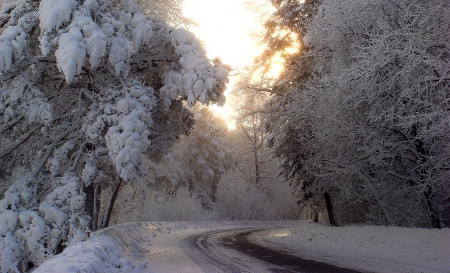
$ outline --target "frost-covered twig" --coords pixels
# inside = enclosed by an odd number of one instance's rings
[[[0,154],[0,159],[4,158],[6,156],[15,150],[27,140],[38,130],[45,125],[39,125],[30,129],[26,134],[21,137],[19,141],[16,142],[7,148],[1,151]]]
[[[51,155],[55,147],[60,141],[66,137],[72,132],[75,127],[70,127],[67,129],[55,138],[53,142],[48,146],[47,146],[45,155],[44,155],[36,165],[33,170],[31,174],[32,177],[36,177],[38,175],[42,168],[44,166]]]
[[[16,124],[21,121],[24,117],[23,113],[22,115],[21,115],[17,118],[16,119],[9,122],[5,124],[1,127],[0,128],[0,134],[4,133],[5,132],[11,128]]]

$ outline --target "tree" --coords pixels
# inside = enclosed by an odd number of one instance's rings
[[[222,174],[232,166],[232,153],[231,144],[227,137],[228,133],[228,129],[225,122],[206,107],[199,106],[193,108],[193,112],[196,122],[193,127],[189,132],[189,136],[182,136],[179,141],[172,147],[171,151],[162,158],[161,162],[157,163],[149,162],[148,165],[149,170],[154,169],[159,180],[166,182],[156,186],[172,188],[174,186],[179,187],[184,186],[200,197],[205,207],[211,208],[217,197],[217,184]],[[167,166],[171,166],[170,170]]]
[[[309,20],[315,13],[322,0],[270,0],[271,3],[275,10],[263,24],[265,31],[262,40],[264,47],[263,53],[256,59],[256,65],[263,68],[264,73],[268,71],[273,62],[274,58],[280,58],[285,61],[286,67],[289,71],[290,61],[295,61],[297,55],[302,53],[298,50],[304,47],[303,37],[306,33],[306,26],[305,22]]]
[[[262,42],[265,46],[263,53],[256,61],[253,71],[264,72],[262,80],[256,83],[246,85],[240,88],[252,92],[264,92],[271,94],[260,111],[263,115],[265,134],[267,145],[271,149],[274,156],[280,158],[280,174],[294,186],[294,191],[299,198],[298,203],[311,207],[314,212],[314,219],[318,219],[318,213],[327,201],[325,197],[328,189],[324,188],[307,168],[306,161],[312,154],[309,143],[314,136],[308,124],[296,125],[291,109],[294,94],[300,91],[311,75],[314,59],[307,53],[309,45],[309,39],[306,33],[306,26],[316,13],[321,1],[287,1],[271,1],[275,10],[264,23],[265,33],[262,37]],[[285,68],[278,79],[268,79],[264,73],[269,71],[274,61],[280,59]],[[301,118],[308,123],[309,116],[305,115]],[[334,223],[332,213],[330,213],[330,223]],[[332,205],[325,206],[331,210]]]
[[[243,145],[245,152],[250,154],[254,172],[254,180],[256,185],[260,184],[263,174],[263,169],[267,159],[266,146],[266,138],[267,134],[265,130],[265,114],[263,108],[264,102],[268,96],[266,92],[260,90],[265,90],[266,88],[262,82],[251,82],[251,73],[246,74],[242,73],[241,78],[236,85],[231,93],[234,98],[236,110],[236,122],[238,125],[235,135],[242,137],[236,141],[246,143]]]
[[[192,19],[186,18],[183,14],[183,4],[184,0],[155,0],[151,1],[139,0],[138,3],[143,9],[143,10],[149,17],[154,18],[160,18],[166,21],[170,25],[174,27],[188,27],[196,24]]]
[[[219,194],[215,205],[215,209],[220,219],[227,220],[266,220],[276,218],[277,214],[273,206],[275,202],[272,203],[267,194],[260,185],[255,184],[244,170],[238,167],[225,172],[218,184],[218,190]]]
[[[341,208],[337,213],[343,222],[348,220],[342,211],[342,205],[359,213],[351,221],[408,226],[442,227],[448,200],[448,179],[444,178],[448,171],[448,153],[443,152],[448,142],[447,126],[448,122],[448,71],[449,39],[448,4],[437,1],[390,1],[379,3],[367,1],[336,1],[328,0],[318,7],[317,14],[307,24],[305,38],[309,47],[304,56],[313,60],[312,71],[306,81],[294,82],[288,90],[289,100],[284,100],[287,109],[283,125],[293,128],[292,138],[305,142],[307,156],[302,158],[305,149],[291,149],[282,131],[274,131],[273,138],[278,150],[287,151],[284,155],[290,163],[285,170],[297,170],[313,176],[320,189],[330,190],[331,203]]]
[[[226,87],[228,68],[217,59],[211,62],[194,36],[186,30],[170,27],[158,18],[148,19],[135,1],[97,1],[53,0],[31,1],[18,0],[7,4],[0,13],[0,26],[2,33],[0,37],[0,176],[2,186],[7,188],[4,199],[0,201],[0,260],[2,272],[26,271],[63,248],[87,237],[92,227],[92,218],[98,211],[95,193],[99,194],[98,185],[130,183],[142,172],[142,159],[146,152],[164,151],[154,145],[174,143],[176,135],[188,130],[193,121],[182,107],[181,100],[192,106],[198,101],[204,104],[220,102]],[[117,173],[117,181],[111,180],[111,173]],[[172,137],[157,136],[169,131]]]

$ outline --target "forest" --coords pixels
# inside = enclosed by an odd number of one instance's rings
[[[308,219],[334,226],[360,224],[441,229],[450,226],[450,2],[440,0],[284,0],[248,1],[249,9],[269,5],[271,10],[260,23],[263,30],[254,35],[264,49],[245,70],[233,68],[218,58],[210,59],[202,42],[189,30],[195,23],[183,15],[182,0],[0,0],[0,272],[28,272],[67,247],[88,239],[92,232],[118,223],[152,221],[255,220]],[[211,105],[232,104],[234,128],[211,110]],[[270,75],[271,65],[282,60],[283,71],[276,78]],[[238,79],[229,91],[231,77]]]

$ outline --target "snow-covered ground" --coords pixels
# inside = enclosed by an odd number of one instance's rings
[[[294,229],[285,228],[270,230],[253,234],[254,241],[261,245],[294,253],[304,258],[328,263],[344,267],[373,272],[403,272],[408,273],[419,272],[450,272],[450,229],[439,230],[435,229],[407,228],[393,227],[367,226],[332,227],[304,222]]]
[[[98,232],[99,235],[92,240],[68,248],[61,254],[41,265],[35,272],[128,272],[132,273],[143,272],[161,273],[172,272],[204,272],[205,268],[198,261],[194,262],[186,253],[186,246],[182,242],[189,237],[219,230],[226,230],[252,228],[265,230],[251,234],[252,241],[264,246],[285,251],[302,257],[358,270],[374,272],[450,272],[450,229],[439,230],[365,226],[331,227],[300,221],[282,221],[268,222],[248,221],[246,222],[211,222],[129,223],[115,226]],[[257,272],[263,272],[252,258],[237,254],[231,249],[225,249],[222,245],[220,255],[239,258],[246,267],[258,266]]]

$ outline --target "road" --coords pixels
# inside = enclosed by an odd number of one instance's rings
[[[221,230],[217,230],[195,235],[188,237],[181,242],[181,246],[186,255],[199,267],[206,273],[221,272],[233,273],[258,272],[285,273],[301,272],[305,273],[309,272],[320,273],[354,273],[359,272],[349,269],[341,268],[329,264],[303,259],[292,254],[263,247],[255,243],[251,235],[256,232],[263,230],[261,229],[247,229]]]

